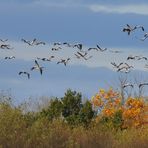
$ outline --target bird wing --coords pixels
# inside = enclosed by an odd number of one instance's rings
[[[126,23],[127,27],[131,29],[131,27],[128,23],[127,25]]]
[[[84,57],[84,55],[83,55],[79,52],[77,52],[80,56]]]
[[[36,59],[35,61],[35,65],[36,63],[37,67],[40,67]]]
[[[30,79],[30,74],[26,72],[28,79]]]
[[[33,67],[32,66],[31,71],[35,69],[35,67]]]
[[[96,45],[101,51],[102,49],[99,45]]]
[[[40,68],[40,72],[41,76],[43,71],[42,68]]]
[[[19,76],[20,75],[24,72],[20,71],[22,72],[19,72]]]

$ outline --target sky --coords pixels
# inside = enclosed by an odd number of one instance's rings
[[[148,39],[143,42],[139,40],[148,29],[148,19],[147,21],[148,13],[148,1],[144,0],[83,0],[0,0],[0,16],[1,20],[0,27],[0,39],[8,39],[8,43],[15,49],[11,50],[6,50],[0,49],[0,66],[1,70],[0,75],[0,91],[7,91],[9,90],[14,98],[20,102],[31,96],[35,97],[42,96],[63,96],[65,91],[69,88],[82,92],[85,97],[89,98],[97,92],[100,87],[107,88],[111,86],[117,87],[119,74],[118,74],[109,62],[121,62],[126,61],[127,56],[134,55],[148,56],[147,48],[148,46]],[[72,44],[82,43],[85,51],[90,47],[96,47],[96,43],[103,48],[109,49],[104,53],[92,51],[89,54],[94,57],[87,61],[77,59],[74,55],[76,48],[68,48],[63,46],[62,50],[55,52],[51,51],[54,42],[68,42]],[[34,60],[38,57],[48,57],[53,55],[57,58],[50,63],[39,61],[39,63],[46,68],[45,69],[42,76],[36,71],[30,71],[30,69],[34,64]],[[143,66],[148,63],[143,60],[141,61],[132,61],[128,62],[134,66],[135,73],[139,73],[145,75],[142,81],[146,81],[147,77],[147,69]],[[126,27],[126,23],[132,26],[138,25],[142,25],[146,28],[144,32],[137,30],[128,37],[127,33],[122,32],[123,27]],[[23,38],[29,40],[36,38],[47,43],[45,46],[42,45],[30,47],[25,44],[20,40]],[[57,65],[56,62],[62,58],[67,58],[70,57],[71,59],[69,63],[66,67],[61,64]],[[23,70],[31,72],[31,77],[29,81],[25,76],[19,76],[18,73]],[[12,60],[5,60],[4,57],[14,55],[16,58]],[[122,52],[117,54],[109,52],[111,50],[119,50]]]

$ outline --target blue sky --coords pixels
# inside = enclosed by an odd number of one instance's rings
[[[67,89],[70,88],[80,91],[88,98],[94,94],[101,87],[108,88],[111,84],[115,86],[118,76],[110,64],[111,61],[118,62],[124,61],[129,54],[138,55],[143,55],[148,56],[147,48],[148,44],[148,41],[142,42],[137,39],[142,37],[144,33],[140,31],[135,32],[129,36],[121,31],[125,27],[127,23],[133,25],[143,25],[146,33],[148,30],[148,23],[147,19],[148,15],[148,2],[145,0],[97,0],[0,0],[0,15],[1,21],[0,38],[4,39],[8,37],[10,44],[15,48],[11,51],[0,50],[0,66],[1,70],[0,77],[0,90],[11,90],[12,95],[18,100],[22,100],[31,96],[40,96],[44,95],[53,96],[62,96]],[[75,50],[66,48],[58,53],[52,53],[50,49],[52,46],[53,42],[64,42],[66,41],[72,43],[83,43],[85,49],[96,46],[98,44],[103,47],[106,47],[111,50],[121,50],[123,54],[111,54],[110,52],[102,53],[91,52],[94,58],[87,62],[76,60],[73,56]],[[67,67],[60,65],[56,65],[56,60],[50,63],[39,62],[46,67],[42,77],[37,72],[31,72],[31,78],[29,81],[24,77],[19,77],[18,72],[22,70],[30,70],[34,63],[34,59],[39,56],[42,57],[46,57],[53,54],[59,58],[57,60],[63,57],[72,56],[72,60]],[[21,42],[21,38],[30,39],[36,38],[45,41],[48,45],[36,47],[29,47]],[[145,61],[140,62],[131,62],[135,67],[136,70],[140,70],[144,75],[148,73],[144,67]],[[16,55],[16,59],[12,60],[4,60],[4,56]]]

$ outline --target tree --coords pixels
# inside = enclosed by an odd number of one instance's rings
[[[40,114],[40,117],[48,117],[48,119],[52,121],[53,119],[57,119],[61,117],[70,125],[73,126],[79,125],[88,126],[92,119],[94,115],[94,112],[92,108],[92,104],[88,101],[86,101],[83,105],[82,101],[82,97],[81,93],[77,93],[76,91],[73,91],[69,89],[65,94],[65,96],[64,97],[59,99],[57,98],[51,100],[48,108],[47,109],[43,109]]]
[[[73,115],[78,115],[82,106],[82,97],[81,93],[77,93],[76,91],[73,91],[69,89],[65,94],[66,95],[62,98],[61,99],[63,105],[62,114],[65,118],[70,116]]]
[[[88,126],[94,116],[95,112],[94,110],[93,112],[92,105],[90,102],[91,101],[86,101],[83,105],[83,106],[79,114],[80,123],[84,125],[84,126]]]
[[[62,107],[63,109],[62,102],[57,98],[53,99],[51,99],[49,107],[47,109],[43,109],[41,112],[41,116],[47,116],[49,120],[52,120],[60,117],[62,112]]]

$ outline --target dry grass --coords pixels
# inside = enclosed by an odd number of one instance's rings
[[[105,128],[99,124],[97,125],[93,124],[87,129],[83,127],[79,126],[73,128],[63,121],[59,119],[59,120],[50,121],[45,117],[38,117],[37,113],[33,113],[24,114],[22,110],[5,103],[0,103],[0,147],[5,148],[11,147],[12,148],[43,148],[41,147],[48,148],[120,148],[146,148],[148,144],[148,127],[145,126],[141,128],[137,129],[128,129],[121,131],[120,129],[119,131],[111,129]]]

